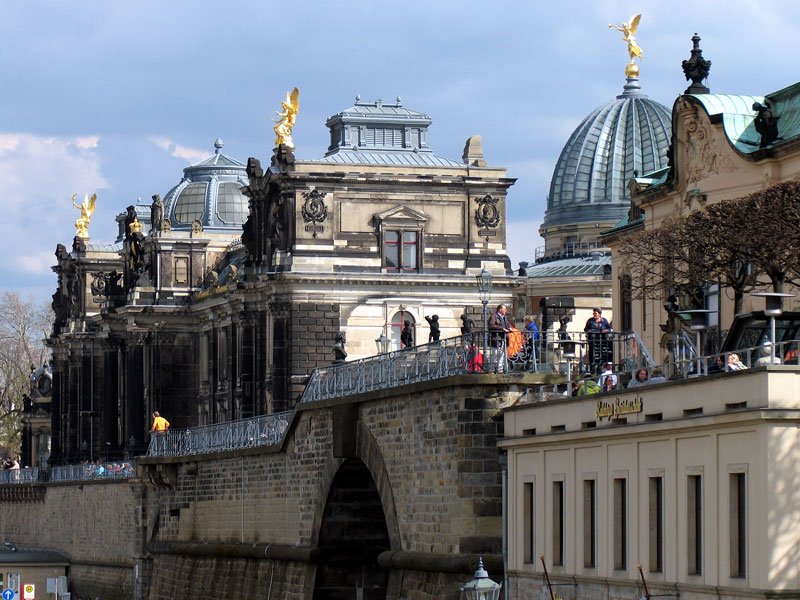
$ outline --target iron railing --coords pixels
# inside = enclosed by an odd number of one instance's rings
[[[288,427],[292,411],[286,411],[280,413],[186,429],[152,433],[148,449],[147,455],[155,457],[180,456],[193,455],[271,445],[280,443]]]
[[[25,484],[38,482],[41,474],[39,468],[27,468],[23,469],[10,469],[0,471],[0,484]]]
[[[109,463],[86,463],[75,465],[54,466],[49,469],[32,468],[14,469],[0,471],[0,484],[22,484],[56,482],[122,479],[129,478],[134,475],[134,468],[130,462],[111,462]]]
[[[550,331],[542,333],[515,330],[508,334],[489,331],[487,337],[487,347],[483,348],[483,332],[477,332],[397,351],[314,369],[299,402],[308,402],[342,397],[459,375],[493,372],[577,373],[599,373],[607,361],[622,365],[629,370],[653,365],[653,359],[638,335],[613,333],[589,334],[582,332]]]
[[[134,469],[132,464],[128,462],[111,462],[109,463],[88,463],[73,465],[67,465],[55,466],[50,469],[48,479],[50,482],[73,481],[106,480],[131,478],[134,474]]]

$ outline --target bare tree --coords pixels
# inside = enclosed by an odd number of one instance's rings
[[[796,284],[800,263],[797,249],[800,242],[800,181],[794,180],[780,183],[740,199],[739,220],[740,233],[735,238],[744,259],[750,262],[758,273],[767,277],[775,292],[782,292],[785,284]]]
[[[30,377],[31,369],[42,365],[46,360],[48,353],[43,342],[50,330],[52,321],[51,312],[47,306],[38,306],[32,298],[23,299],[17,292],[0,292],[0,448],[4,448],[6,452],[18,454],[20,445],[19,430],[23,406],[23,396],[30,392]]]
[[[625,270],[631,274],[631,291],[633,296],[663,299],[670,294],[690,297],[692,306],[700,307],[704,288],[717,281],[733,293],[734,314],[742,311],[744,295],[754,288],[770,284],[775,292],[781,292],[786,283],[796,283],[800,277],[800,202],[800,181],[787,181],[744,197],[724,200],[682,217],[666,219],[658,228],[636,232],[623,240],[620,249]]]
[[[696,297],[707,281],[711,269],[708,242],[698,235],[695,223],[685,218],[671,218],[665,220],[657,229],[641,230],[627,237],[621,244],[620,253],[623,258],[623,267],[631,276],[631,291],[633,296],[638,298],[645,297],[655,299],[662,299],[669,295]]]

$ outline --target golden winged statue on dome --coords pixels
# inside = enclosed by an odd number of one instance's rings
[[[95,209],[97,196],[94,193],[90,198],[87,193],[80,205],[75,202],[78,195],[74,194],[72,197],[72,205],[80,211],[80,216],[75,222],[76,236],[84,239],[89,238],[88,229],[92,215]]]
[[[295,124],[297,114],[299,111],[299,91],[296,86],[291,93],[287,93],[286,100],[281,102],[282,110],[276,113],[280,118],[275,124],[273,128],[276,134],[275,147],[282,145],[293,148],[292,129]]]
[[[636,14],[630,18],[630,20],[619,25],[609,24],[608,27],[615,29],[623,33],[622,39],[627,43],[627,48],[630,58],[630,62],[626,70],[626,75],[631,76],[638,76],[638,66],[634,63],[634,58],[643,59],[643,52],[638,44],[635,36],[641,19],[641,14]]]

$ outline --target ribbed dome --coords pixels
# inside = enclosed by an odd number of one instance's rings
[[[248,184],[245,165],[221,153],[222,141],[218,139],[215,143],[215,154],[201,162],[184,169],[184,176],[180,183],[169,191],[164,198],[165,213],[170,220],[172,228],[178,230],[186,230],[191,229],[193,221],[198,220],[202,223],[204,230],[240,230],[248,215],[248,198],[241,193],[241,187]]]
[[[622,94],[613,101],[594,110],[575,130],[564,147],[554,170],[543,226],[590,222],[616,221],[623,217],[629,208],[627,183],[636,171],[641,175],[667,166],[667,150],[671,141],[671,111],[661,104],[649,99],[641,91],[637,78],[629,78]]]

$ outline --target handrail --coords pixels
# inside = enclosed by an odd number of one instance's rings
[[[624,365],[629,370],[653,365],[653,358],[637,334],[629,333],[595,333],[556,331],[539,332],[514,331],[507,335],[496,331],[488,331],[488,346],[483,349],[483,331],[476,332],[405,349],[314,369],[300,399],[300,403],[343,397],[465,374],[471,375],[492,372],[520,373],[524,372],[565,374],[569,371],[599,373],[606,361]]]
[[[273,414],[186,429],[172,429],[162,432],[152,432],[147,456],[159,457],[192,455],[280,444],[287,429],[293,410]]]

